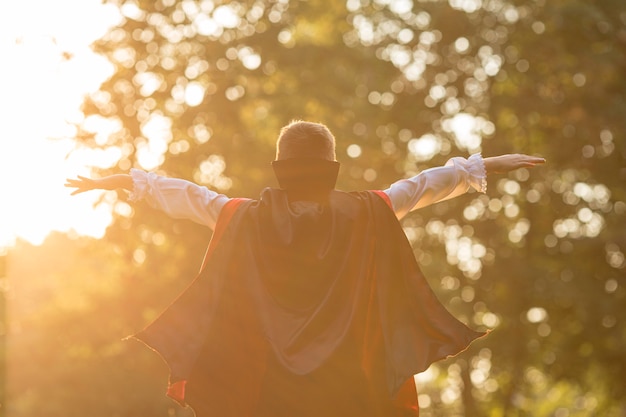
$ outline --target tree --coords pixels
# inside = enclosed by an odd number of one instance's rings
[[[342,189],[381,188],[398,178],[444,162],[449,156],[480,151],[490,154],[518,151],[543,154],[549,161],[547,169],[491,179],[487,195],[472,194],[413,213],[403,224],[432,285],[453,312],[474,326],[496,329],[459,358],[443,362],[420,377],[422,415],[513,416],[618,415],[625,406],[624,361],[620,359],[625,343],[624,318],[624,171],[626,8],[620,0],[532,2],[493,0],[412,1],[408,0],[348,0],[345,4],[310,0],[253,0],[230,2],[157,0],[116,2],[125,19],[93,47],[115,64],[116,73],[86,100],[78,145],[120,149],[118,165],[101,174],[139,167],[189,179],[235,196],[253,196],[274,181],[269,166],[278,129],[294,117],[326,122],[337,137]],[[194,276],[210,233],[186,221],[172,221],[140,204],[131,207],[121,199],[115,205],[116,220],[105,238],[134,278],[123,283],[115,298],[118,303],[126,296],[138,313],[122,316],[139,327],[142,316],[153,317]],[[129,410],[127,401],[110,407]]]

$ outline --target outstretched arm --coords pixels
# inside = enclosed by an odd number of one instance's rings
[[[88,191],[98,189],[107,190],[124,189],[129,191],[133,191],[133,181],[131,176],[127,174],[114,174],[116,175],[107,176],[102,178],[94,179],[79,176],[75,179],[67,179],[65,186],[69,188],[77,188],[71,193],[74,195]]]
[[[105,190],[124,189],[130,192],[129,201],[136,201],[144,200],[151,207],[162,211],[172,218],[181,219],[187,219],[214,229],[218,217],[222,207],[230,200],[227,196],[185,180],[165,177],[135,169],[132,169],[130,174],[118,174],[96,179],[92,179],[80,176],[75,179],[68,179],[65,186],[71,188],[75,188],[72,195],[91,190],[101,189]]]
[[[400,180],[391,185],[385,192],[389,197],[397,217],[401,218],[413,210],[456,197],[465,193],[471,188],[481,192],[486,192],[486,176],[498,173],[505,173],[520,168],[534,166],[545,162],[544,158],[518,154],[510,154],[486,158],[482,158],[478,153],[467,159],[459,157],[450,159],[445,166],[428,169],[410,178]]]

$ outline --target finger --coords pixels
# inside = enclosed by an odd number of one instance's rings
[[[79,188],[84,186],[79,183],[73,182],[68,182],[64,184],[65,187],[72,188]]]
[[[76,180],[73,180],[77,183],[81,183],[92,184],[94,183],[94,180],[90,178],[79,175],[78,175]]]
[[[522,165],[525,167],[534,167],[537,165],[542,164],[546,161],[527,161]]]
[[[536,157],[526,157],[519,161],[519,165],[526,167],[531,167],[536,165],[545,163],[545,159],[544,158]]]

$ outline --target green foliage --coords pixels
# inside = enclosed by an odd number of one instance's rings
[[[548,159],[547,167],[490,179],[488,195],[472,194],[412,213],[403,223],[433,288],[454,313],[474,326],[495,329],[460,358],[447,360],[424,374],[419,390],[423,416],[618,416],[626,406],[625,309],[626,118],[626,6],[621,0],[481,1],[348,0],[346,4],[318,0],[210,2],[164,0],[119,2],[125,20],[93,46],[113,63],[117,71],[83,105],[87,121],[114,120],[119,129],[106,137],[86,123],[79,132],[79,145],[120,149],[122,157],[111,172],[142,167],[201,183],[232,196],[256,196],[263,187],[275,185],[270,168],[277,131],[294,117],[327,123],[337,138],[341,189],[380,188],[453,156],[482,151],[485,156],[511,152],[539,153]],[[211,232],[186,221],[172,220],[138,203],[130,215],[120,209],[103,242],[81,242],[84,252],[70,265],[46,271],[47,282],[63,282],[59,277],[101,277],[45,294],[26,316],[34,331],[14,337],[20,376],[10,394],[14,417],[37,415],[167,415],[186,411],[172,408],[156,385],[167,373],[152,355],[116,342],[147,323],[194,277]],[[146,148],[156,152],[157,163],[146,156]],[[420,146],[426,134],[434,150]],[[38,354],[26,353],[32,345],[44,348]],[[63,308],[74,301],[82,307]]]

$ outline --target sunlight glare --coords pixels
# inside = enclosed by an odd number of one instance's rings
[[[116,6],[101,4],[100,0],[62,0],[54,2],[41,0],[28,2],[10,2],[0,21],[0,53],[4,62],[13,63],[3,67],[0,80],[0,111],[2,115],[4,132],[0,141],[0,187],[10,203],[0,205],[0,249],[12,245],[18,237],[39,245],[51,230],[68,231],[100,237],[111,220],[110,210],[106,203],[94,209],[94,204],[102,194],[95,192],[70,198],[70,191],[63,186],[65,178],[91,174],[87,165],[100,159],[101,155],[89,155],[79,152],[71,154],[75,146],[73,138],[76,133],[72,123],[83,120],[80,108],[85,94],[95,90],[113,71],[111,64],[88,48],[90,44],[120,19]]]
[[[444,120],[443,125],[444,130],[453,134],[457,145],[461,149],[466,149],[471,153],[480,152],[481,148],[482,140],[483,135],[492,135],[495,131],[495,125],[491,122],[479,116],[474,116],[470,114],[461,112],[448,119]]]
[[[419,138],[415,138],[410,140],[408,144],[408,149],[415,157],[419,161],[427,161],[431,159],[440,152],[441,148],[441,142],[439,138],[432,134],[426,134]]]

